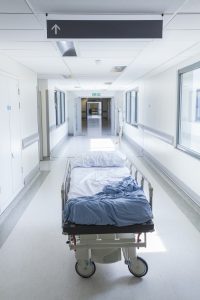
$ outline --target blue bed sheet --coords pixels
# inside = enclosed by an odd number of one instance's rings
[[[64,217],[65,221],[67,221],[78,224],[89,225],[106,225],[125,226],[144,223],[152,219],[153,217],[149,203],[146,198],[143,191],[136,183],[134,179],[130,175],[121,181],[104,187],[103,191],[93,196],[84,197],[80,197],[68,200],[65,207],[64,212]]]

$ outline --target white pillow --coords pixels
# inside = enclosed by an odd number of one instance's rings
[[[105,151],[99,152],[100,151],[97,152],[87,153],[76,157],[71,160],[71,164],[72,168],[81,167],[87,168],[88,167],[123,167],[125,164],[125,158],[122,156],[120,157],[119,153],[115,152],[103,152]]]

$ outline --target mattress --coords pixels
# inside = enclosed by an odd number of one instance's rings
[[[88,225],[101,225],[126,226],[145,223],[153,218],[150,205],[144,194],[143,190],[139,187],[134,179],[130,175],[130,170],[126,167],[112,167],[100,168],[102,167],[84,168],[78,167],[73,169],[71,173],[70,188],[68,195],[68,200],[65,204],[64,213],[64,221],[77,224]]]

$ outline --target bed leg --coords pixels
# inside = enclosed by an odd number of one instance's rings
[[[81,260],[79,261],[86,260],[90,260],[91,256],[91,250],[89,249],[76,249],[75,256],[77,261]]]
[[[136,247],[133,247],[129,248],[122,248],[122,251],[124,256],[125,264],[127,264],[128,265],[130,261],[133,261],[137,256],[136,251]]]
[[[96,269],[94,262],[91,261],[91,250],[89,249],[77,249],[75,254],[76,258],[77,261],[75,265],[75,269],[78,275],[84,278],[88,278],[92,276],[95,273]]]

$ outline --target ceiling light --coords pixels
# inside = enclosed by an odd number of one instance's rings
[[[59,49],[62,55],[62,56],[66,57],[64,56],[69,56],[69,57],[73,56],[77,56],[76,51],[74,45],[75,44],[71,41],[58,41],[56,42]]]
[[[73,87],[77,89],[81,87],[79,86],[75,86],[76,87]]]
[[[111,85],[113,83],[111,82],[106,82],[103,84],[107,85]]]
[[[114,66],[111,71],[114,72],[121,72],[128,66]]]

